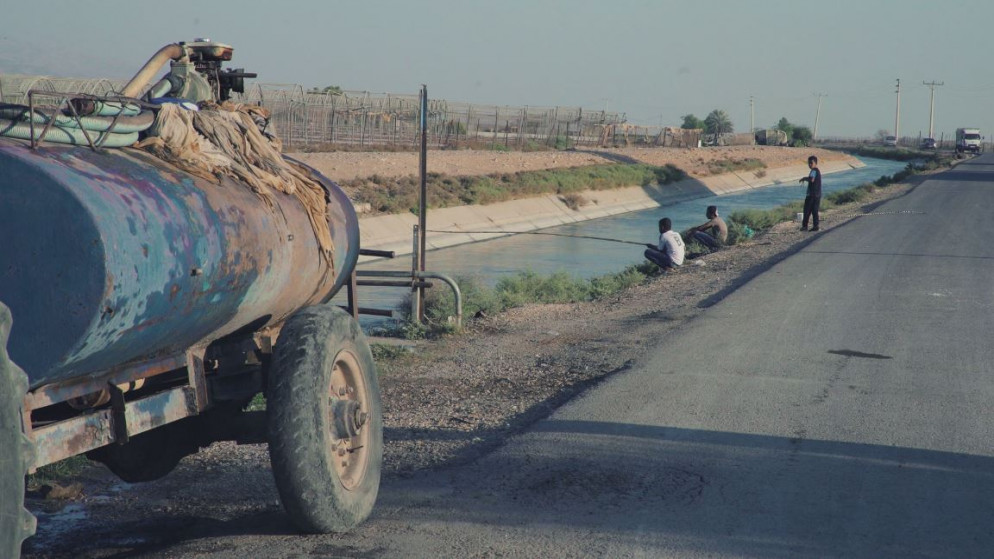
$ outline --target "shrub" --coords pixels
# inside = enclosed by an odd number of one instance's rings
[[[843,191],[836,192],[829,194],[826,198],[831,204],[838,205],[842,205],[850,203],[858,202],[866,198],[874,189],[874,185],[869,183],[865,183],[856,187]]]
[[[501,278],[495,288],[504,308],[516,307],[535,302],[550,303],[566,303],[587,300],[589,291],[589,287],[581,280],[576,280],[564,272],[556,272],[549,276],[542,277],[531,271],[525,271],[513,276]]]
[[[646,260],[638,264],[630,265],[620,272],[596,277],[588,280],[575,278],[564,272],[557,272],[547,276],[542,276],[531,271],[525,271],[500,279],[494,288],[485,287],[477,278],[464,276],[454,278],[459,286],[462,295],[464,324],[479,314],[495,314],[511,308],[534,303],[568,303],[594,300],[611,295],[644,282],[646,278],[660,273],[656,265]],[[448,318],[455,315],[454,299],[447,287],[433,288],[426,291],[424,303],[427,325],[422,325],[412,322],[409,310],[411,305],[410,295],[404,301],[404,323],[381,331],[382,334],[414,339],[437,336],[453,332],[455,328]]]
[[[760,231],[768,229],[780,222],[792,219],[794,214],[801,209],[801,202],[793,202],[767,211],[754,209],[738,210],[732,213],[729,217],[729,221],[733,222],[743,227],[748,227],[754,231]]]
[[[640,284],[644,282],[648,274],[640,270],[639,265],[631,265],[621,272],[616,274],[611,274],[591,279],[589,294],[592,299],[597,299],[605,297]],[[657,268],[653,263],[653,268]]]
[[[710,252],[710,248],[704,245],[692,237],[684,237],[685,245],[685,250],[686,254],[706,254]]]
[[[764,169],[766,166],[764,162],[753,158],[748,158],[743,160],[724,159],[708,162],[707,166],[710,174],[723,174],[738,171],[747,171],[760,169]]]
[[[467,130],[465,125],[461,121],[451,120],[446,123],[445,128],[445,132],[448,134],[467,135]]]
[[[728,236],[726,242],[727,245],[734,245],[749,240],[753,235],[755,230],[746,224],[735,221],[730,218],[726,223],[728,230]]]
[[[560,199],[566,206],[575,211],[578,211],[583,206],[589,203],[588,199],[577,193],[570,193],[560,196]]]

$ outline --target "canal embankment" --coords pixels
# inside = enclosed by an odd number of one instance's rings
[[[732,194],[779,184],[794,183],[809,172],[807,166],[793,164],[781,167],[772,167],[689,178],[663,185],[634,186],[607,190],[587,190],[569,198],[554,194],[482,205],[460,206],[430,209],[426,219],[429,232],[426,243],[429,250],[476,242],[531,231],[664,206],[695,199]],[[418,217],[411,213],[363,217],[359,218],[363,248],[395,251],[399,255],[412,253],[414,226],[418,224]],[[820,163],[821,172],[828,174],[860,168],[865,165],[858,159],[849,155]]]

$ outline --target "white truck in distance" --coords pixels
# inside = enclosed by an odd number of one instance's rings
[[[967,152],[980,153],[982,150],[982,139],[979,128],[958,128],[956,131],[956,150],[958,153]]]

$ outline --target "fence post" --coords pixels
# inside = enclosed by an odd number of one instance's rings
[[[336,140],[336,120],[337,96],[333,96],[332,101],[331,127],[331,137],[330,139],[332,144],[335,144]]]
[[[420,324],[421,312],[421,289],[413,285],[417,276],[420,259],[420,239],[419,224],[413,225],[413,238],[412,267],[411,276],[412,280],[411,303],[411,311],[410,316],[412,321]]]
[[[584,128],[582,122],[582,106],[578,110],[577,122],[578,124],[578,131],[577,129],[578,140],[574,145],[580,145],[583,138],[583,134]]]
[[[498,132],[499,124],[499,107],[495,107],[495,119],[493,133],[493,139],[491,149],[496,149],[496,144]]]
[[[558,138],[559,132],[558,110],[558,106],[556,106],[553,112],[552,126],[550,124],[549,128],[551,143],[550,145],[555,146]]]
[[[519,149],[522,147],[523,143],[522,144],[526,125],[527,125],[527,106],[522,110],[518,132],[518,145]]]
[[[365,147],[366,124],[367,120],[367,111],[363,110],[361,115],[360,126],[360,146]]]

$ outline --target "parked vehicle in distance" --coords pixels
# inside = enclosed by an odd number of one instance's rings
[[[956,149],[957,153],[970,152],[979,154],[982,150],[982,137],[978,128],[958,128],[956,131]]]
[[[886,136],[883,141],[883,145],[889,147],[896,147],[897,145],[897,138],[894,136]]]
[[[934,138],[924,138],[921,143],[921,149],[928,150],[933,150],[937,149],[937,144]]]

